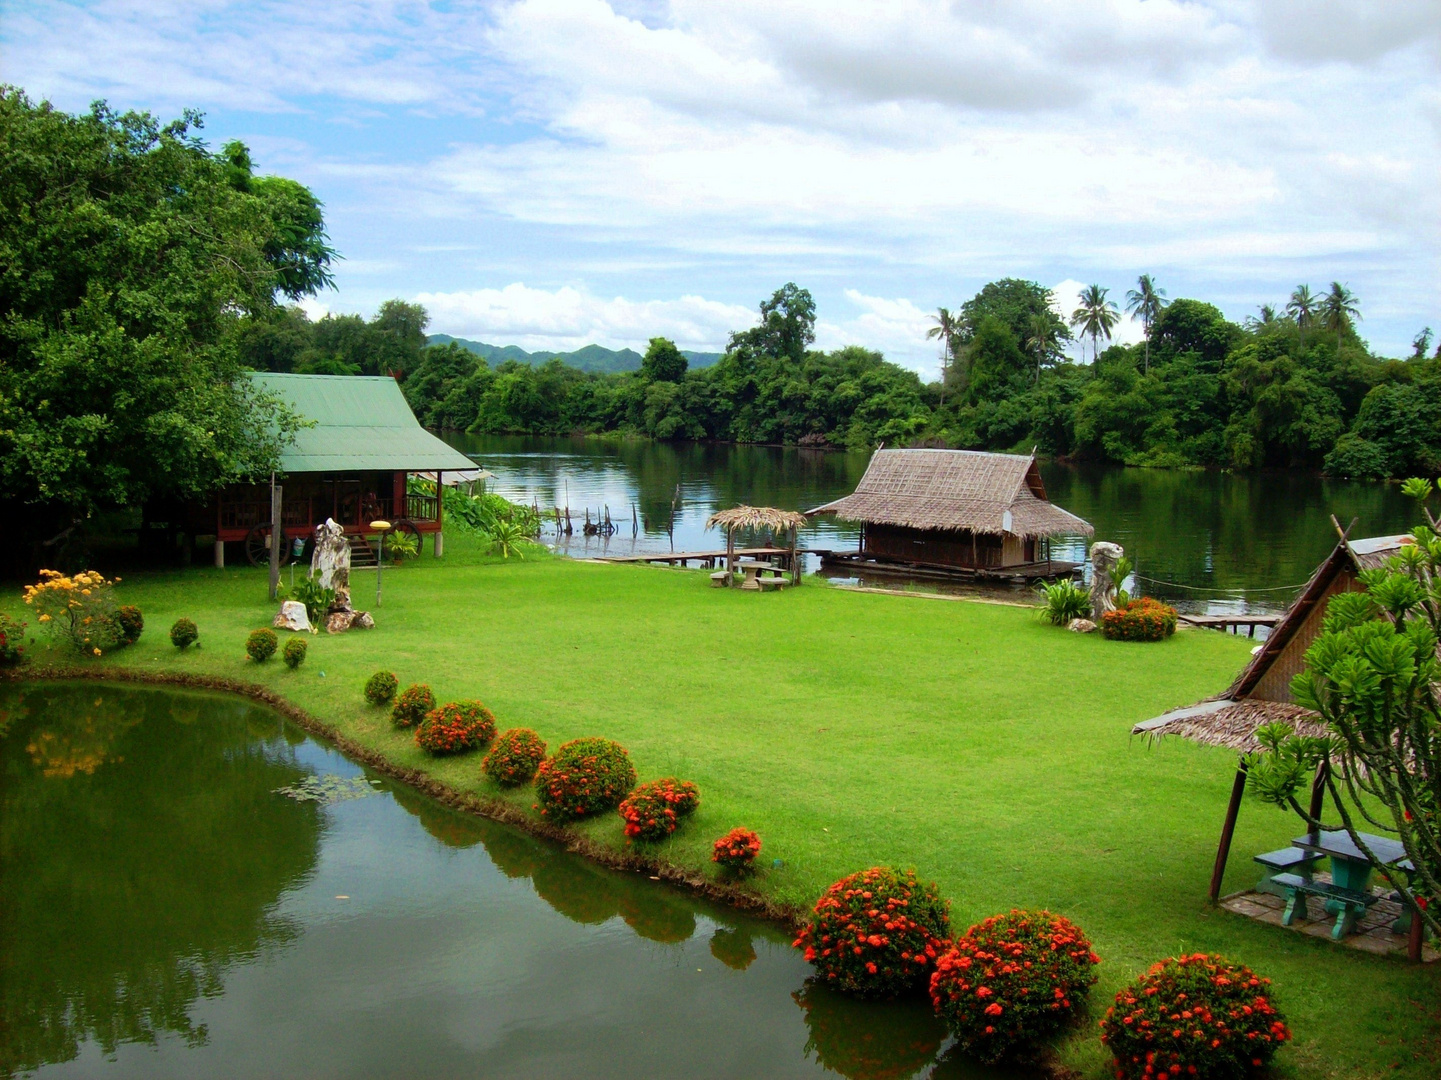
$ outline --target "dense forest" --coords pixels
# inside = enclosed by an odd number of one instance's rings
[[[1121,314],[1098,285],[1086,290],[1071,321],[1057,315],[1049,291],[1034,282],[1008,278],[988,284],[953,313],[942,308],[934,331],[943,353],[943,378],[931,384],[867,348],[814,351],[815,303],[808,292],[789,283],[760,305],[760,325],[733,333],[720,361],[696,371],[667,339],[653,338],[638,372],[596,375],[560,362],[490,364],[454,342],[426,347],[424,310],[392,300],[369,323],[355,315],[310,322],[296,309],[280,309],[272,327],[254,326],[241,359],[254,366],[283,370],[394,372],[423,424],[484,433],[557,434],[619,432],[666,440],[699,439],[863,448],[880,443],[1041,452],[1047,455],[1154,467],[1321,468],[1335,476],[1380,477],[1441,472],[1441,361],[1423,330],[1408,360],[1374,357],[1356,331],[1356,301],[1338,284],[1329,296],[1298,287],[1285,314],[1267,306],[1243,326],[1230,321],[1212,304],[1186,298],[1167,302],[1148,277],[1129,295],[1147,334],[1137,346],[1104,345]],[[1089,362],[1075,362],[1064,351],[1074,332],[1091,351]]]

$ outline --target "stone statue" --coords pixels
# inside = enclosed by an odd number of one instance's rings
[[[1090,596],[1093,620],[1098,620],[1107,612],[1114,610],[1116,593],[1120,583],[1114,580],[1113,571],[1117,562],[1125,553],[1121,545],[1107,542],[1097,542],[1092,545],[1090,552],[1092,575],[1090,586]]]
[[[335,596],[326,614],[324,625],[328,633],[340,633],[352,628],[370,629],[375,625],[373,618],[366,612],[357,612],[352,609],[349,582],[351,552],[343,528],[328,518],[324,523],[316,527],[311,569],[311,576],[319,581],[322,587],[334,589]]]

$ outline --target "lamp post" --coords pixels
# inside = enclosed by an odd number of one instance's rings
[[[383,562],[383,541],[384,533],[390,529],[391,523],[385,520],[375,520],[370,522],[370,527],[380,532],[377,559],[377,581],[376,606],[379,607],[381,602],[381,577]]]

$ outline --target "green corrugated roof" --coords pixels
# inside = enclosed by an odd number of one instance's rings
[[[422,428],[405,400],[397,382],[392,377],[337,376],[257,372],[247,372],[254,383],[284,399],[294,411],[316,423],[297,432],[293,443],[281,452],[281,469],[289,474],[318,472],[475,469],[475,462]]]

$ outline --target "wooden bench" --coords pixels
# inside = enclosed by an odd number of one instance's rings
[[[1254,861],[1266,868],[1256,887],[1256,891],[1286,897],[1284,889],[1274,884],[1275,875],[1283,873],[1294,873],[1309,882],[1316,866],[1326,856],[1293,846],[1254,856]]]
[[[1326,911],[1337,915],[1331,934],[1333,940],[1340,940],[1354,929],[1356,920],[1379,898],[1371,893],[1364,893],[1321,882],[1314,882],[1293,873],[1277,873],[1270,878],[1271,882],[1283,890],[1287,903],[1283,914],[1282,925],[1291,926],[1297,918],[1308,918],[1306,896],[1315,896],[1324,900]]]

